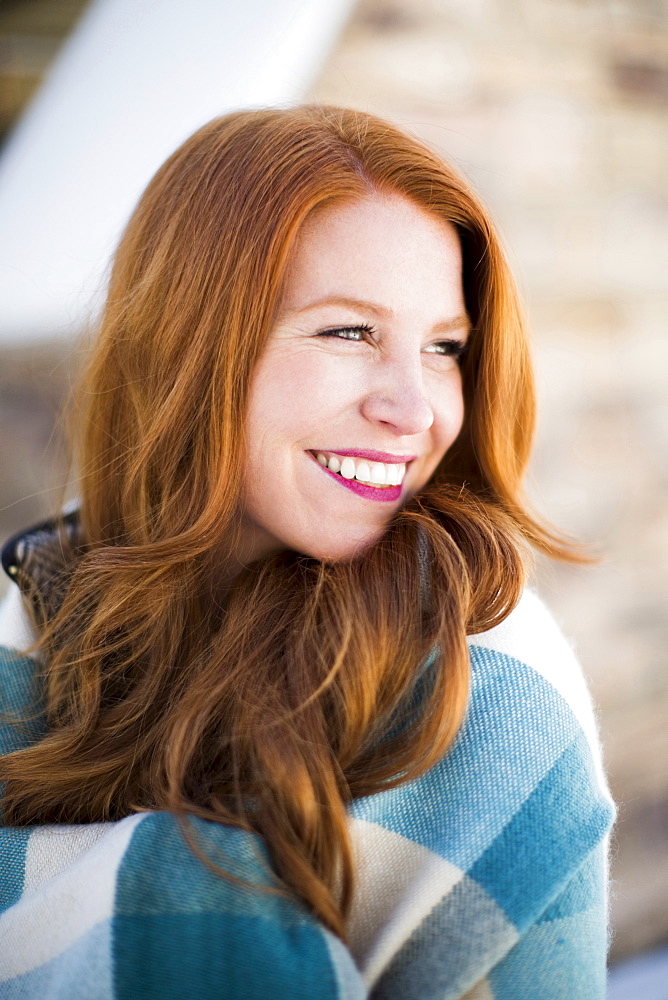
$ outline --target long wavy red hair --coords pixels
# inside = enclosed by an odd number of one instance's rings
[[[71,558],[65,599],[56,614],[41,622],[48,732],[38,743],[1,760],[4,820],[13,824],[114,820],[137,810],[167,810],[257,831],[265,839],[284,890],[296,893],[342,938],[355,884],[345,807],[354,799],[420,775],[446,752],[462,723],[470,673],[465,634],[490,628],[511,611],[523,587],[522,543],[564,559],[573,553],[526,511],[520,492],[534,428],[534,395],[526,337],[514,284],[488,214],[460,176],[420,142],[380,119],[350,109],[309,107],[234,113],[207,124],[172,155],[152,180],[128,225],[117,252],[99,338],[78,396],[76,423],[84,551]],[[271,330],[295,238],[308,215],[328,203],[362,196],[371,189],[397,192],[456,227],[461,240],[465,298],[474,333],[463,366],[465,427],[427,487],[395,515],[381,541],[349,562],[321,563],[293,551],[270,556],[243,570],[221,602],[213,588],[223,543],[233,552],[243,469],[244,418],[251,375]]]

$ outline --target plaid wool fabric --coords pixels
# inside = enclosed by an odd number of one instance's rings
[[[175,818],[165,813],[139,813],[115,823],[0,829],[0,999],[5,1000],[193,1000],[308,1000],[602,1000],[605,993],[606,919],[606,839],[614,814],[602,770],[591,702],[574,655],[541,601],[529,591],[503,625],[470,640],[472,690],[466,720],[450,753],[424,776],[398,788],[354,802],[350,815],[358,881],[347,949],[300,904],[217,877],[190,849]],[[0,613],[0,713],[20,713],[34,697],[34,661],[18,651],[31,641],[16,587]],[[266,886],[272,882],[266,850],[258,838],[235,829],[194,820],[197,841],[211,858],[248,882]],[[38,718],[27,726],[0,726],[0,753],[27,744],[40,734]]]

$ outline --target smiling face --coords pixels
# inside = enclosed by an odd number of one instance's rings
[[[398,194],[374,194],[315,212],[304,224],[292,256],[277,320],[253,376],[246,427],[247,440],[241,544],[243,562],[286,547],[319,559],[349,559],[381,536],[394,512],[425,485],[462,427],[463,405],[459,357],[468,332],[461,273],[461,250],[455,229]]]

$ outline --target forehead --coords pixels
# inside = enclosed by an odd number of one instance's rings
[[[398,295],[423,294],[426,287],[434,293],[451,291],[461,287],[461,250],[457,231],[452,224],[425,210],[402,195],[375,192],[365,197],[338,203],[318,210],[306,220],[294,245],[285,280],[283,303],[286,308],[300,303],[304,296],[331,294],[354,295],[361,298],[381,294],[391,299]]]

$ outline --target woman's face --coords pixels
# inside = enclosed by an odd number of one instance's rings
[[[393,513],[424,486],[459,433],[464,416],[459,357],[469,331],[462,288],[460,244],[455,229],[398,194],[375,194],[316,212],[304,225],[291,260],[277,320],[253,376],[247,420],[247,448],[241,545],[244,562],[286,547],[319,559],[349,559],[381,536]]]

